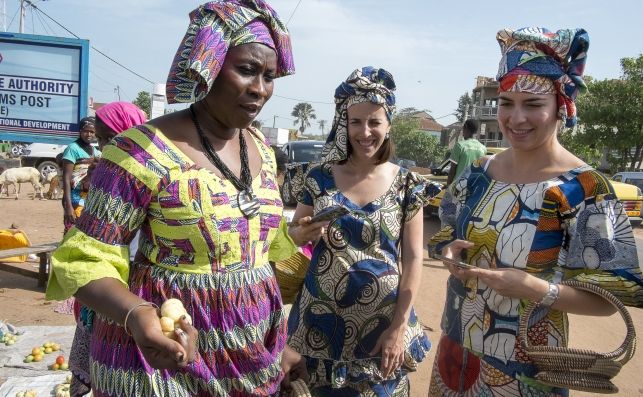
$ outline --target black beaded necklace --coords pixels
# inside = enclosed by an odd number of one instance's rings
[[[241,171],[241,178],[237,177],[222,161],[212,146],[209,140],[205,135],[199,123],[194,109],[194,105],[190,105],[190,109],[191,117],[196,129],[206,156],[211,163],[221,172],[225,179],[229,180],[239,192],[237,196],[237,201],[239,209],[247,218],[252,218],[258,213],[260,204],[256,196],[252,190],[252,177],[249,164],[249,160],[247,144],[242,130],[239,131]]]

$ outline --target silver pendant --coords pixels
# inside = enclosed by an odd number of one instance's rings
[[[243,213],[246,218],[253,218],[258,213],[260,206],[259,200],[257,198],[251,190],[244,190],[240,191],[237,197],[239,209]]]

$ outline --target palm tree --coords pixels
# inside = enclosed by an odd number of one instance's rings
[[[295,119],[293,125],[299,124],[299,130],[300,134],[304,133],[305,129],[311,126],[310,119],[317,119],[313,107],[309,103],[303,102],[295,105],[291,114]]]
[[[323,138],[324,134],[324,130],[327,122],[326,120],[320,120],[319,119],[318,124],[321,130],[322,136]]]

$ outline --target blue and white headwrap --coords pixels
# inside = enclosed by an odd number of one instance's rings
[[[350,106],[360,103],[368,102],[383,106],[390,123],[395,109],[395,96],[393,92],[396,88],[393,76],[386,70],[368,66],[356,70],[336,89],[335,96],[336,109],[332,127],[322,153],[322,162],[339,162],[347,159],[348,155],[348,120],[347,111]]]

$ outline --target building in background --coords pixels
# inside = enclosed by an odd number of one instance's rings
[[[479,76],[476,79],[476,85],[472,93],[472,98],[473,104],[469,118],[479,121],[479,130],[476,138],[487,147],[507,147],[507,142],[503,140],[503,136],[499,129],[497,118],[498,110],[498,92],[499,84],[494,78]]]
[[[150,119],[154,119],[163,115],[166,113],[166,107],[165,109],[166,99],[166,94],[165,96],[166,89],[165,84],[158,84],[158,83],[154,85],[151,97],[151,114],[146,116]]]
[[[463,123],[458,121],[445,127],[443,127],[440,140],[440,144],[445,147],[449,150],[457,143],[460,138],[460,134],[462,129]]]
[[[424,111],[417,111],[409,116],[414,119],[418,119],[420,123],[420,130],[421,130],[435,137],[439,141],[441,140],[442,130],[445,128],[433,118],[428,112]]]

